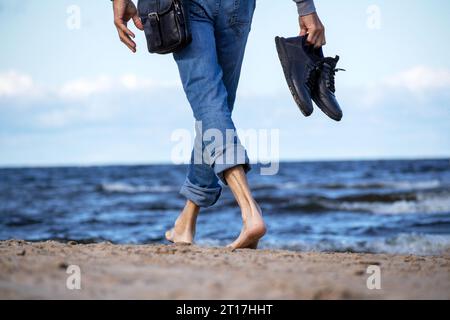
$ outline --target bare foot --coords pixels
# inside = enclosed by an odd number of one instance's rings
[[[192,202],[188,200],[183,210],[180,214],[175,223],[174,227],[167,231],[166,230],[165,236],[168,241],[178,244],[192,244],[194,239],[196,226],[196,221],[200,208]]]
[[[251,208],[243,212],[244,225],[238,238],[234,242],[227,246],[229,248],[234,249],[232,250],[245,248],[252,249],[256,249],[258,245],[259,239],[263,237],[266,232],[266,227],[263,219],[261,213],[259,206],[255,203]]]
[[[193,232],[183,231],[179,234],[176,230],[176,227],[174,227],[167,231],[166,230],[165,236],[168,241],[177,244],[192,244],[193,242],[194,236]]]

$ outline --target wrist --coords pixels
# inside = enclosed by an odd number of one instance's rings
[[[315,12],[316,12],[316,10],[315,5],[313,0],[293,0],[295,1],[297,5],[297,9],[299,16],[303,16],[311,14]]]

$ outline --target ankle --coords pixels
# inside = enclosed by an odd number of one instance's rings
[[[253,200],[254,201],[247,202],[243,204],[240,206],[242,214],[243,220],[246,221],[246,220],[261,216],[261,211],[259,205]]]
[[[190,219],[184,219],[186,218],[179,216],[175,222],[174,226],[175,230],[179,233],[188,232],[190,232],[195,229],[195,226],[196,220]]]
[[[197,218],[200,208],[192,202],[191,201],[187,201],[185,206],[178,217],[175,222],[175,226],[176,228],[180,228],[182,229],[195,227],[196,222]]]

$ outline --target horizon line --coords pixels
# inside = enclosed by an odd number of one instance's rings
[[[185,166],[190,163],[175,164],[168,161],[150,161],[145,163],[141,162],[125,162],[111,162],[73,163],[59,164],[55,163],[41,164],[4,164],[0,165],[0,169],[13,169],[44,168],[55,168],[94,167],[109,167],[132,166],[162,166],[166,165],[181,166]],[[330,159],[332,158],[302,159],[284,159],[277,162],[281,163],[302,163],[325,162],[363,162],[386,161],[409,161],[446,160],[450,160],[450,156],[434,156],[410,157],[404,156],[406,157],[382,157],[378,158],[374,157],[348,158],[338,158]],[[260,161],[258,162],[250,162],[251,165],[274,163],[276,161]]]

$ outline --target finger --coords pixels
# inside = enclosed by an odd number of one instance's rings
[[[125,44],[128,48],[129,49],[134,53],[136,52],[136,48],[130,45],[126,42],[122,40],[120,41]]]
[[[325,32],[323,35],[322,46],[326,45],[326,37]]]
[[[307,42],[307,43],[311,45],[315,45],[318,37],[318,35],[317,31],[312,31],[308,33]]]
[[[325,31],[322,31],[319,39],[318,40],[318,44],[319,46],[323,46],[326,45],[326,38]]]
[[[324,35],[322,32],[317,38],[317,39],[314,45],[316,47],[314,48],[319,48],[323,45],[324,45],[325,40],[324,39]]]
[[[319,41],[318,45],[323,46],[326,44],[326,37],[325,28],[322,27],[322,29],[320,33],[320,37],[318,43]]]
[[[122,43],[123,42],[131,51],[136,52],[136,44],[134,41],[133,42],[129,36],[120,30],[119,31],[119,37]]]
[[[141,20],[137,14],[132,18],[135,25],[139,30],[144,30],[144,28]]]
[[[117,23],[116,22],[116,27],[121,31],[129,36],[129,37],[134,38],[135,38],[135,34],[130,30],[128,29],[126,24],[121,21]]]
[[[124,33],[122,30],[119,30],[119,37],[121,40],[121,41],[130,46],[134,47],[136,46],[135,42],[131,39],[129,35]]]
[[[127,42],[123,40],[121,40],[132,52],[136,52],[136,47],[135,47],[131,45]]]
[[[305,28],[301,28],[300,32],[300,36],[305,36],[307,33],[307,29]]]
[[[305,36],[307,33],[307,29],[305,23],[303,21],[301,16],[299,16],[299,20],[300,32],[300,36]]]

